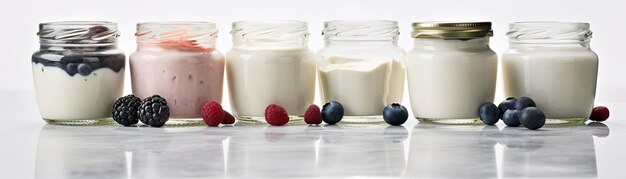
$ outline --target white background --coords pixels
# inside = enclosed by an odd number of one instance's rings
[[[429,1],[413,0],[318,0],[307,1],[287,0],[276,1],[264,0],[228,0],[216,1],[200,0],[194,1],[134,0],[0,0],[0,59],[0,90],[24,91],[19,93],[32,94],[33,89],[30,59],[31,54],[38,49],[37,27],[39,22],[74,20],[103,20],[117,22],[122,32],[119,47],[130,54],[136,48],[134,35],[136,22],[181,20],[192,21],[209,21],[217,23],[220,30],[217,47],[223,53],[231,47],[229,32],[231,21],[262,19],[289,19],[309,21],[311,34],[310,43],[311,49],[315,50],[322,46],[322,22],[326,20],[349,19],[386,19],[399,21],[401,30],[400,45],[408,51],[412,46],[410,35],[410,23],[414,21],[448,20],[465,21],[487,20],[493,22],[495,35],[492,39],[491,46],[498,54],[507,48],[506,30],[509,22],[547,20],[589,22],[594,33],[591,47],[600,55],[600,69],[596,104],[626,101],[626,70],[624,57],[626,56],[626,0],[519,0],[515,1],[499,0],[433,0]],[[19,120],[13,115],[0,114],[0,119],[6,128],[0,128],[0,141],[6,149],[1,152],[0,160],[12,162],[0,165],[2,169],[0,173],[10,176],[22,176],[28,173],[33,174],[35,147],[39,133],[37,129],[45,123],[37,118],[37,114],[21,114]],[[623,158],[620,144],[605,141],[608,145],[596,148],[599,158]],[[622,171],[617,162],[610,165],[598,165],[601,174],[606,172],[615,174]],[[11,102],[0,99],[1,107],[15,107]],[[496,102],[503,98],[500,83]],[[25,100],[33,100],[25,107],[34,108],[34,97]],[[611,127],[619,128],[623,126],[612,122]],[[126,92],[130,92],[129,81],[127,77]],[[224,93],[224,103],[228,103],[227,93]],[[16,113],[23,111],[35,111],[15,109]],[[406,94],[404,104],[408,104],[408,98]],[[8,128],[14,128],[20,132],[13,131]]]
[[[591,45],[593,50],[599,54],[600,62],[596,103],[626,101],[626,84],[622,79],[626,74],[624,57],[626,52],[624,45],[626,38],[626,2],[617,0],[594,1],[572,0],[527,0],[521,1],[483,0],[461,1],[446,0],[428,1],[411,0],[399,1],[371,0],[326,0],[304,1],[287,0],[275,1],[258,1],[227,0],[217,1],[113,0],[59,0],[41,1],[23,0],[17,1],[1,0],[0,5],[0,32],[1,36],[0,51],[3,57],[0,67],[0,89],[33,91],[30,55],[39,48],[36,34],[39,22],[75,20],[101,20],[117,22],[122,33],[118,46],[128,54],[135,50],[135,26],[136,22],[155,21],[208,21],[217,23],[219,30],[217,49],[225,53],[231,46],[230,29],[231,22],[239,20],[273,19],[300,20],[309,22],[310,32],[310,48],[317,51],[323,44],[321,33],[323,21],[328,20],[372,19],[386,19],[399,21],[401,31],[400,46],[407,50],[412,47],[410,23],[414,21],[492,21],[495,34],[491,42],[492,49],[501,54],[508,46],[505,34],[509,23],[519,21],[570,21],[589,22],[594,33]],[[501,83],[499,83],[496,101],[503,99]],[[227,90],[224,90],[224,106],[228,108],[229,104]],[[130,93],[130,79],[126,78],[126,93]],[[404,104],[408,104],[408,96],[405,91]]]

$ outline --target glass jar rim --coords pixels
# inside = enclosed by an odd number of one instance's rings
[[[51,22],[46,22],[40,23],[40,26],[55,27],[62,26],[60,27],[75,26],[86,26],[105,25],[110,25],[117,26],[117,23],[106,21],[55,21]]]
[[[590,24],[583,22],[573,22],[551,21],[527,21],[525,22],[515,22],[509,24],[509,30],[506,35],[509,37],[510,42],[523,43],[573,43],[588,42],[592,36],[592,32],[590,29]]]
[[[57,21],[55,22],[45,22],[39,24],[39,30],[37,34],[39,37],[40,44],[44,45],[65,46],[103,46],[114,45],[117,41],[117,39],[120,35],[118,28],[117,23],[106,21]]]
[[[137,23],[137,26],[170,26],[168,25],[174,26],[181,25],[200,26],[205,26],[210,27],[217,28],[217,26],[216,24],[211,22],[195,21],[152,21],[148,22],[145,22]]]
[[[234,28],[240,26],[288,26],[292,25],[297,26],[297,25],[307,27],[308,23],[304,21],[294,20],[241,20],[243,21],[238,21],[232,22],[232,28]]]
[[[334,20],[330,21],[324,21],[324,28],[321,33],[326,41],[347,41],[345,42],[354,41],[396,41],[400,33],[399,32],[398,22],[390,20]]]
[[[304,21],[292,20],[246,20],[244,21],[237,21],[232,23],[232,28],[230,32],[232,36],[233,46],[235,48],[246,48],[250,47],[255,48],[286,47],[290,48],[295,47],[300,48],[307,47],[309,33],[308,30],[308,23]]]
[[[138,23],[136,27],[137,31],[135,34],[139,47],[146,45],[155,45],[167,49],[173,49],[187,51],[209,51],[214,49],[218,32],[217,25],[211,22],[193,21],[159,21],[155,22],[146,22]]]
[[[334,25],[339,24],[357,25],[364,24],[369,24],[382,25],[386,24],[393,25],[398,25],[398,23],[397,21],[389,20],[384,20],[380,19],[382,20],[334,20],[326,21],[324,22],[324,26]]]
[[[521,21],[519,22],[514,22],[509,24],[509,27],[513,26],[524,27],[544,27],[563,26],[567,26],[584,27],[589,28],[591,24],[584,22],[576,22],[556,21]]]

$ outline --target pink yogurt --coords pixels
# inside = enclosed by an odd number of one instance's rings
[[[142,48],[130,56],[130,65],[132,88],[133,94],[142,99],[157,94],[165,98],[170,109],[170,118],[197,118],[201,117],[201,107],[204,103],[212,101],[221,103],[223,86],[224,72],[224,57],[220,52],[215,50],[203,51],[182,51],[174,49],[154,48]]]

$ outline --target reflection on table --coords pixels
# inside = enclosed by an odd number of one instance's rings
[[[371,125],[332,125],[312,126],[298,125],[282,127],[274,127],[262,125],[232,126],[217,128],[195,127],[171,128],[127,127],[113,126],[83,127],[46,125],[41,130],[37,146],[35,178],[176,178],[225,177],[243,178],[260,177],[331,177],[364,176],[443,177],[475,177],[479,178],[512,177],[597,177],[594,137],[609,137],[609,128],[600,122],[580,126],[548,127],[535,131],[519,128],[488,126],[449,126],[426,124],[403,126]]]

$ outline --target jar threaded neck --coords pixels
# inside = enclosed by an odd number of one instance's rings
[[[167,49],[174,49],[184,51],[209,51],[215,48],[218,31],[216,24],[208,22],[148,22],[137,24],[137,31],[135,34],[139,46],[146,45],[152,45]]]
[[[328,21],[324,23],[324,28],[322,32],[323,37],[327,41],[394,41],[398,39],[399,34],[399,29],[397,21],[381,20],[366,20],[362,21],[358,20],[340,20],[338,21]]]
[[[48,22],[39,24],[39,32],[36,34],[39,36],[41,45],[61,46],[106,46],[115,45],[120,34],[116,23],[101,21],[62,21],[60,22]]]
[[[588,23],[566,22],[518,22],[509,24],[509,32],[507,32],[510,42],[515,43],[588,43],[592,36],[592,32]]]
[[[284,21],[243,21],[233,22],[230,34],[232,35],[233,47],[238,48],[304,48],[308,47],[308,39],[309,35],[307,23],[302,21]]]

